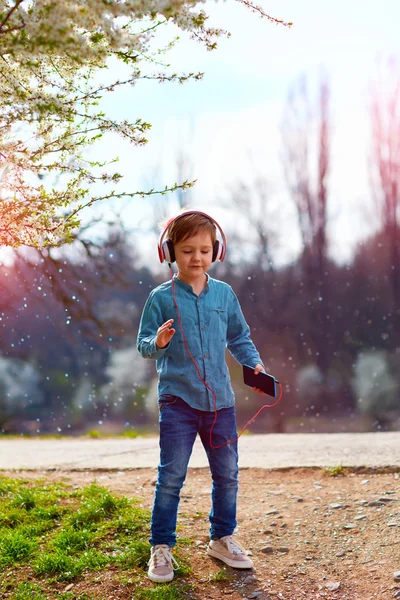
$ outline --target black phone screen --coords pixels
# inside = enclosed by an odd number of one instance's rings
[[[250,367],[246,365],[243,365],[243,373],[244,383],[249,386],[254,388],[255,387],[261,390],[267,394],[271,396],[276,397],[276,379],[272,376],[263,372],[261,372],[256,375],[254,373],[254,368]]]

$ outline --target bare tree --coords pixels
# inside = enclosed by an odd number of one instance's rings
[[[289,191],[295,205],[303,247],[300,263],[303,270],[303,293],[310,307],[308,314],[313,327],[308,328],[312,333],[312,343],[316,351],[316,362],[322,373],[326,372],[330,358],[326,336],[327,312],[327,270],[328,266],[327,249],[327,219],[328,179],[330,164],[330,119],[329,108],[330,90],[326,76],[321,76],[319,84],[318,98],[316,108],[310,100],[306,77],[301,78],[290,90],[282,127],[284,171]]]
[[[391,58],[384,67],[383,71],[379,71],[371,87],[370,117],[371,121],[371,144],[370,167],[371,183],[384,240],[387,247],[388,263],[387,276],[390,282],[393,303],[395,307],[400,307],[400,66],[397,60]]]
[[[97,340],[111,336],[118,336],[123,328],[128,333],[131,317],[126,311],[110,310],[110,302],[99,302],[99,298],[103,296],[107,290],[126,290],[133,284],[130,280],[133,249],[129,245],[123,223],[115,218],[108,223],[103,221],[102,225],[107,227],[104,240],[91,234],[91,230],[96,226],[96,219],[91,219],[89,223],[74,233],[74,239],[67,253],[65,245],[62,249],[52,248],[22,248],[14,249],[14,268],[19,274],[19,293],[28,291],[34,279],[44,290],[42,304],[51,307],[56,303],[64,309],[67,322],[72,320],[79,324],[81,331]],[[107,315],[103,309],[103,304],[108,306]],[[66,329],[65,336],[69,335]],[[25,280],[23,273],[27,275]]]
[[[227,209],[237,213],[239,229],[245,232],[245,240],[242,237],[236,241],[243,246],[244,240],[251,241],[255,248],[255,258],[254,262],[259,266],[262,272],[275,272],[273,257],[271,251],[271,246],[277,242],[277,232],[274,226],[274,221],[271,206],[272,196],[269,183],[265,176],[261,174],[254,177],[253,181],[247,182],[241,181],[232,186]]]
[[[189,206],[193,200],[192,191],[187,188],[187,190],[176,190],[172,193],[166,195],[160,194],[154,196],[152,202],[152,215],[149,224],[146,228],[142,228],[142,233],[145,229],[147,233],[159,235],[159,230],[162,223],[167,221],[172,215]],[[194,185],[196,181],[193,177],[194,167],[191,155],[191,148],[193,140],[193,130],[183,129],[179,129],[178,138],[178,146],[172,150],[172,160],[175,166],[176,179],[179,181],[182,177],[186,180],[191,177],[191,185]],[[169,153],[167,149],[162,147],[158,161],[150,173],[146,181],[147,186],[153,187],[157,187],[162,179],[163,165],[163,157],[167,157]]]

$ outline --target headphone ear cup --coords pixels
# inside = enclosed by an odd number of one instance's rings
[[[175,262],[175,256],[173,244],[170,240],[165,240],[162,244],[162,250],[164,259],[167,263],[171,263]]]
[[[223,249],[222,245],[219,241],[219,240],[214,241],[212,257],[212,262],[214,262],[219,259],[220,259],[222,253],[222,249]]]

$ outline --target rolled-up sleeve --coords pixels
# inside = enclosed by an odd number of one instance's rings
[[[139,329],[137,339],[137,348],[143,358],[157,359],[161,357],[165,352],[169,346],[161,349],[157,347],[156,340],[157,330],[164,322],[161,308],[156,295],[154,293],[150,293],[143,310],[139,326]]]
[[[232,289],[229,304],[227,338],[227,346],[229,350],[238,363],[242,365],[246,364],[252,367],[258,363],[262,363],[260,356],[254,344],[250,338],[250,329],[244,317],[238,300]]]

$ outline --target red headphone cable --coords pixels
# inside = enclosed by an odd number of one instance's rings
[[[280,393],[278,399],[272,404],[264,404],[257,412],[246,424],[242,429],[236,438],[215,447],[212,442],[212,431],[217,420],[217,398],[216,393],[204,379],[201,374],[199,366],[188,348],[186,338],[182,326],[180,312],[177,304],[175,292],[175,284],[171,264],[170,266],[172,290],[172,295],[173,301],[177,314],[178,325],[182,335],[185,350],[192,361],[196,369],[199,378],[208,390],[212,393],[214,401],[214,411],[215,415],[213,423],[210,429],[210,446],[214,449],[218,449],[231,444],[237,441],[247,427],[253,422],[263,409],[275,407],[280,401],[282,397],[283,391],[282,385],[278,383],[280,387]]]

